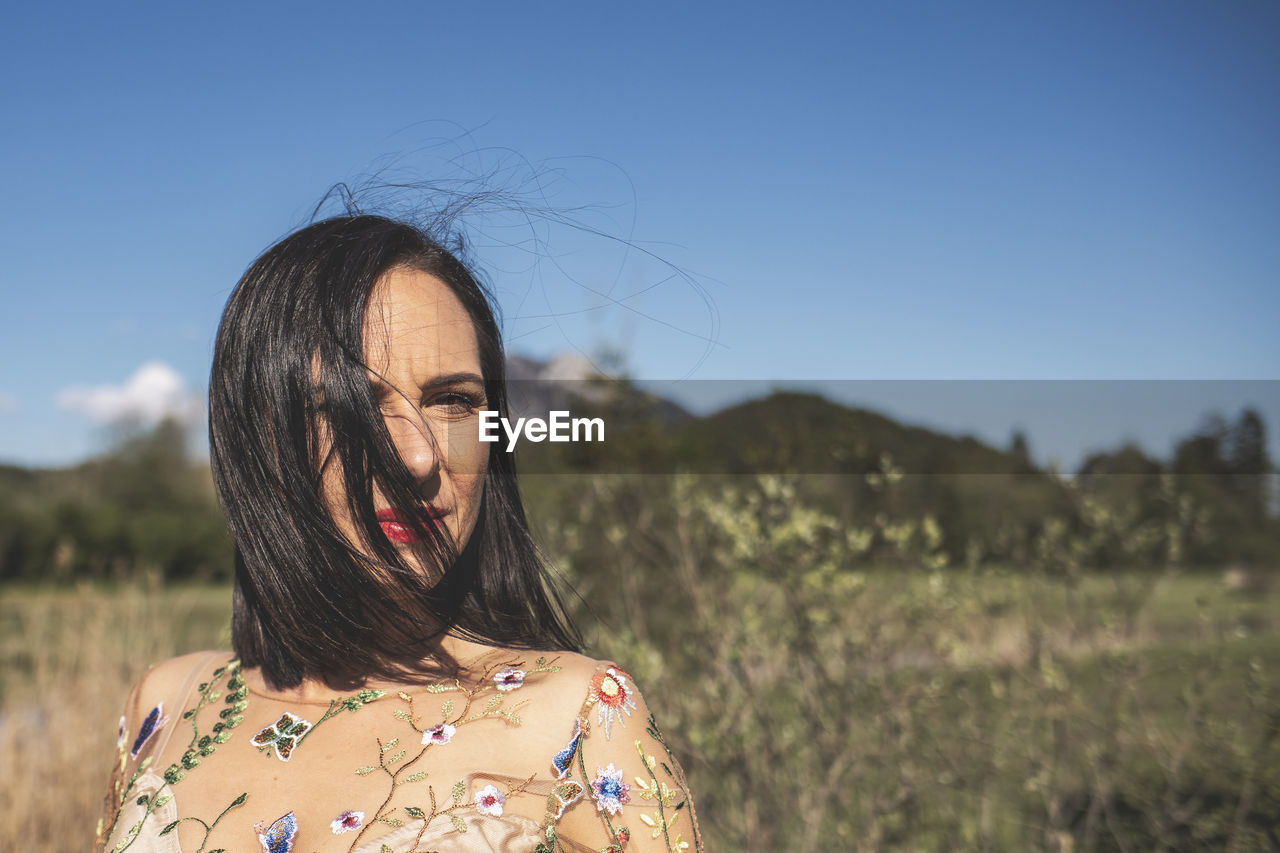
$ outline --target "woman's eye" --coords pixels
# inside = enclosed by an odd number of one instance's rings
[[[459,392],[450,392],[431,398],[428,402],[428,406],[437,407],[450,416],[467,416],[483,406],[483,401],[475,396],[470,394]]]

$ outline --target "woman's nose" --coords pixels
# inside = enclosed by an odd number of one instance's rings
[[[421,481],[435,477],[439,470],[441,450],[427,423],[420,418],[398,416],[387,419],[388,430],[397,451],[406,467],[412,476]]]

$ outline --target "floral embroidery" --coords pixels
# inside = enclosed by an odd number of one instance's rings
[[[617,667],[610,667],[604,671],[597,673],[593,679],[587,703],[598,705],[598,717],[600,724],[604,726],[606,739],[610,739],[613,722],[616,718],[619,725],[623,725],[623,714],[629,716],[636,705],[632,695],[633,687],[629,684],[631,676]]]
[[[437,744],[441,745],[449,743],[456,731],[456,727],[448,723],[441,723],[423,732],[422,737],[422,744],[429,745]]]
[[[369,733],[368,747],[378,746],[377,760],[354,771],[362,777],[377,773],[387,785],[371,802],[354,802],[330,821],[330,831],[353,849],[379,845],[368,836],[379,824],[403,830],[404,850],[430,849],[426,836],[432,828],[475,834],[475,820],[503,818],[507,801],[528,796],[541,773],[508,782],[482,779],[469,787],[468,778],[441,780],[428,747],[453,742],[476,723],[475,737],[486,738],[486,721],[520,727],[529,692],[511,696],[543,673],[560,671],[555,662],[543,657],[528,664],[516,658],[500,659],[468,678],[424,686],[423,693],[440,695],[428,710],[421,696],[398,695],[403,702],[387,710],[403,726],[399,732]],[[582,816],[598,815],[594,838],[575,836],[572,840],[615,853],[628,852],[636,831],[652,836],[663,853],[700,853],[696,825],[678,765],[646,738],[635,743],[641,764],[612,749],[599,755],[604,767],[591,760],[606,741],[591,741],[592,726],[600,726],[607,739],[614,724],[626,726],[640,702],[630,674],[612,665],[605,665],[590,677],[586,699],[562,748],[551,757],[552,783],[543,788],[546,806],[536,849],[542,853],[565,853],[570,839],[558,836],[560,821],[569,809],[586,799],[594,803]],[[98,837],[117,853],[122,853],[135,844],[174,795],[163,788],[175,785],[232,736],[230,731],[242,722],[250,699],[236,660],[216,670],[182,718],[192,726],[192,741],[179,760],[165,769],[162,790],[141,797],[136,784],[149,762],[144,753],[132,770],[125,760],[135,733],[141,750],[169,720],[159,706],[144,719],[142,729],[117,738],[121,762],[111,795],[114,814]],[[291,712],[277,712],[277,720],[251,737],[255,749],[284,761],[326,721],[383,696],[381,691],[364,690],[333,702],[311,722]],[[197,830],[192,844],[212,853],[235,832],[224,817],[245,805],[249,793],[241,793],[218,814],[184,815],[160,829],[165,836],[181,826]],[[294,853],[295,847],[310,850],[305,840],[299,846],[297,813],[291,811],[277,819],[252,825],[264,853]],[[143,807],[142,818],[129,817],[129,828],[117,825],[134,802]],[[646,731],[665,748],[650,716]],[[685,842],[679,830],[690,831],[692,838]]]
[[[347,810],[338,815],[331,823],[331,829],[334,835],[342,834],[358,829],[363,825],[365,814],[363,811],[357,811]]]
[[[559,783],[554,786],[549,797],[549,812],[554,802],[554,819],[559,820],[563,814],[564,810],[574,803],[581,799],[585,792],[584,786],[575,780],[569,780]]]
[[[597,802],[597,811],[607,811],[611,815],[616,814],[622,810],[622,806],[630,801],[630,785],[622,780],[623,772],[610,763],[607,768],[599,768],[596,777],[591,783],[593,794]]]
[[[661,814],[654,816],[646,814],[641,814],[639,819],[652,828],[651,837],[655,839],[661,836],[666,836],[668,843],[668,849],[673,853],[688,849],[688,843],[682,840],[682,836],[678,834],[672,837],[670,833],[673,826],[680,816],[680,812],[676,812],[669,819]]]
[[[295,747],[312,727],[312,723],[285,711],[276,722],[263,728],[254,735],[251,741],[262,753],[273,747],[276,757],[285,762],[289,760]]]
[[[169,718],[163,715],[163,703],[160,703],[148,713],[142,724],[130,750],[130,756],[136,758],[140,750],[153,735],[168,722]]]
[[[474,808],[484,813],[499,815],[507,798],[524,792],[537,776],[532,776],[504,792],[491,785],[477,795],[473,803],[467,801],[467,785],[462,779],[454,783],[449,801],[439,798],[433,784],[421,785],[430,776],[423,761],[431,745],[449,743],[461,728],[481,721],[499,719],[511,726],[522,725],[520,711],[528,702],[510,703],[500,672],[518,672],[521,685],[526,672],[541,673],[556,672],[561,669],[544,656],[538,658],[532,669],[526,670],[520,661],[500,661],[484,669],[474,683],[464,684],[462,680],[426,685],[425,692],[431,694],[460,694],[455,698],[446,699],[440,707],[441,722],[428,726],[417,707],[418,698],[403,692],[396,694],[406,705],[392,710],[392,716],[410,727],[421,739],[422,749],[406,749],[401,746],[401,738],[376,739],[379,751],[378,763],[356,768],[356,775],[365,776],[381,771],[387,778],[388,790],[385,800],[367,821],[366,827],[379,823],[395,828],[406,826],[406,817],[420,822],[418,835],[408,849],[415,849],[430,825],[438,818],[447,817],[457,832],[467,833],[467,825],[458,811]],[[411,804],[394,802],[400,789],[412,783],[421,798]],[[362,840],[358,835],[354,847]]]
[[[571,736],[567,746],[558,752],[553,758],[552,764],[557,773],[557,779],[564,779],[570,770],[572,760],[581,739],[587,731],[587,722],[580,717],[575,719]]]
[[[680,782],[672,772],[671,767],[667,762],[659,762],[656,756],[645,752],[643,741],[637,739],[634,744],[649,778],[647,781],[639,777],[635,779],[643,799],[655,801],[657,811],[652,814],[640,814],[640,820],[652,829],[651,837],[655,839],[662,837],[666,843],[669,853],[679,853],[689,848],[689,843],[684,841],[681,834],[673,834],[672,829],[689,800],[683,796],[676,802],[675,793],[664,781],[660,781],[656,774],[658,767],[674,782]],[[669,759],[671,754],[651,713],[646,726],[647,733],[664,748]],[[693,827],[696,849],[701,850],[696,821]]]
[[[635,777],[635,783],[641,790],[641,798],[647,800],[658,800],[663,807],[670,808],[675,807],[674,793],[665,782],[653,783],[639,777]],[[637,746],[643,755],[642,748],[637,740]]]
[[[511,691],[520,688],[524,683],[526,673],[523,670],[512,667],[507,667],[495,674],[493,679],[498,690],[505,692]]]
[[[176,784],[185,777],[185,772],[197,766],[202,758],[213,754],[217,746],[229,740],[234,730],[243,720],[242,712],[247,705],[248,690],[241,675],[239,662],[234,659],[213,671],[210,681],[202,683],[197,687],[198,702],[182,714],[182,720],[189,720],[192,728],[191,739],[179,762],[172,764],[163,771],[164,783],[155,793],[134,798],[136,784],[152,762],[151,758],[144,758],[126,781],[118,777],[113,781],[112,791],[114,814],[99,834],[100,841],[110,838],[120,820],[125,804],[131,800],[144,809],[143,816],[125,831],[112,853],[119,853],[131,846],[138,838],[146,821],[154,815],[157,809],[171,802],[173,794],[164,789]],[[227,813],[245,803],[248,793],[241,793],[210,822],[191,816],[170,822],[159,831],[161,837],[172,832],[183,822],[194,821],[205,830],[200,848],[205,846],[209,836]],[[220,712],[210,734],[201,734],[197,719],[201,710],[223,698],[216,681],[226,675],[225,706]],[[125,757],[122,745],[120,749],[121,765],[117,770],[123,774]],[[165,720],[159,720],[153,731],[163,725]]]
[[[601,849],[600,853],[623,853],[631,838],[631,834],[628,827],[621,827],[615,832],[611,831],[611,835],[612,843],[606,847]]]
[[[476,808],[481,813],[497,817],[502,815],[506,797],[496,786],[490,784],[476,793],[474,799]]]
[[[264,822],[255,823],[254,829],[258,836],[263,853],[291,853],[294,848],[294,839],[298,829],[295,813],[291,811],[278,819],[268,827],[264,827]]]

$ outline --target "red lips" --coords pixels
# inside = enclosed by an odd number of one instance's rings
[[[397,543],[410,543],[420,540],[425,535],[425,531],[417,525],[412,517],[393,508],[377,510],[376,517],[381,528],[388,539]],[[442,514],[433,508],[428,508],[427,513],[431,522],[438,525]]]

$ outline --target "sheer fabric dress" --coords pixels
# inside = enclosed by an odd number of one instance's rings
[[[143,853],[212,853],[216,851],[403,853],[410,851],[624,851],[676,853],[701,849],[691,799],[682,773],[629,674],[616,665],[571,654],[516,653],[496,650],[467,667],[474,677],[395,690],[364,689],[303,701],[266,689],[258,673],[219,652],[196,653],[153,668],[133,690],[120,726],[116,758],[97,849]]]

